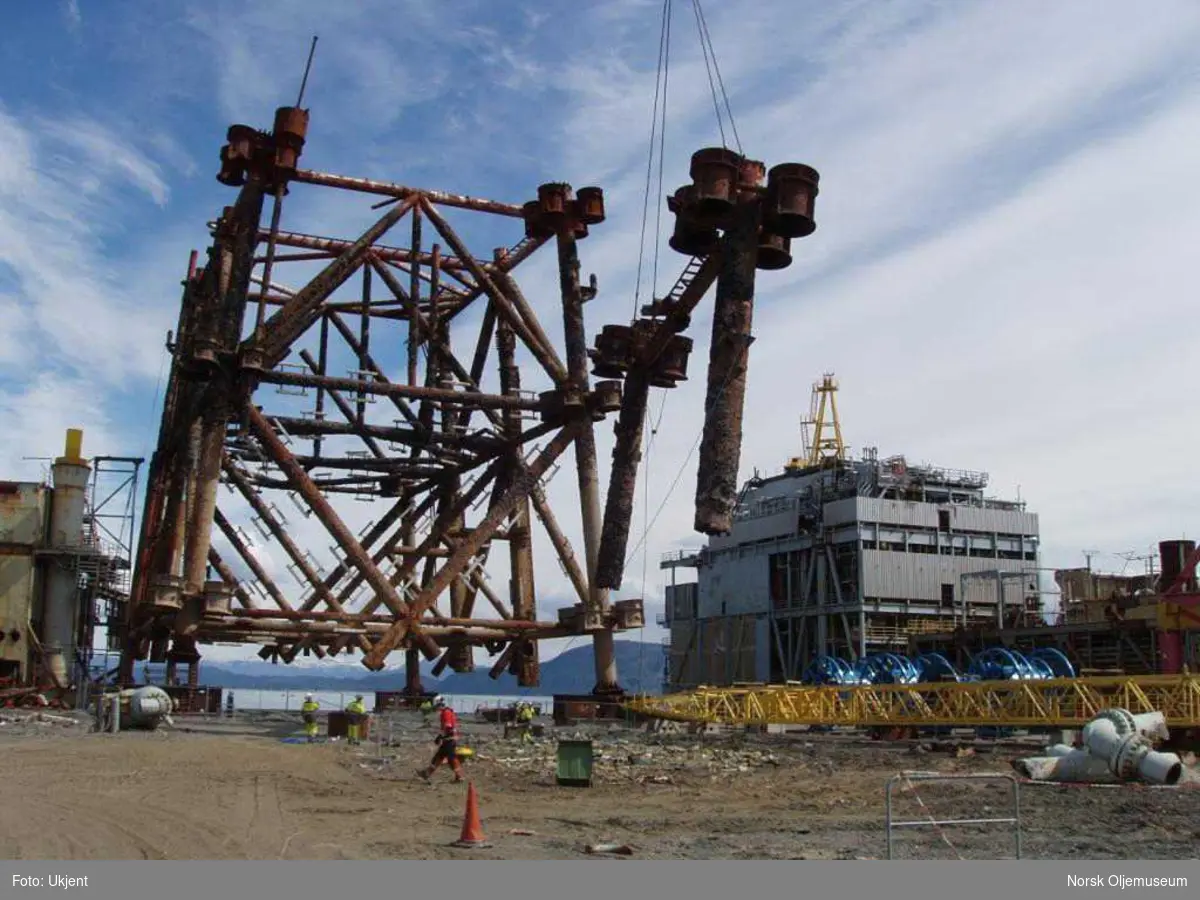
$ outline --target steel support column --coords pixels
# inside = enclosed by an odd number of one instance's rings
[[[587,343],[580,277],[580,265],[573,221],[568,220],[558,228],[556,236],[564,325],[564,337],[568,373],[567,406],[583,405],[589,386]],[[603,524],[600,502],[594,427],[586,414],[580,421],[574,449],[582,515],[582,527],[589,588],[590,613],[594,616],[604,615],[608,607],[608,591],[597,583],[600,542]],[[620,692],[612,632],[599,630],[593,634],[596,683],[594,690],[599,694]]]
[[[743,415],[754,299],[757,240],[760,212],[756,203],[742,203],[735,206],[722,245],[722,266],[717,282],[705,405],[706,415],[699,453],[694,528],[708,535],[727,534],[732,528],[732,518],[738,495]]]

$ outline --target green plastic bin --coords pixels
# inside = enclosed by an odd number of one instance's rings
[[[557,764],[556,781],[561,786],[591,787],[594,761],[593,742],[589,740],[560,740],[557,749]]]

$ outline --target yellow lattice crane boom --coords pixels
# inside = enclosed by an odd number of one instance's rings
[[[859,727],[1071,727],[1085,724],[1106,708],[1122,708],[1134,713],[1162,712],[1170,728],[1200,728],[1200,676],[1186,675],[1106,676],[1036,681],[1006,681],[857,686],[754,685],[725,688],[700,688],[695,691],[658,697],[642,695],[625,704],[632,711],[653,718],[685,722],[738,725],[791,725]]]
[[[809,417],[801,423],[804,455],[791,458],[784,468],[791,470],[810,468],[842,461],[846,458],[846,447],[843,440],[836,400],[838,385],[833,373],[826,373],[821,381],[813,383]]]

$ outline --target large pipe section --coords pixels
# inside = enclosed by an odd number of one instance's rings
[[[73,564],[75,555],[84,550],[84,519],[87,489],[91,473],[90,463],[82,457],[83,432],[79,429],[68,429],[66,436],[64,454],[54,461],[52,468],[53,486],[51,509],[49,546],[56,552],[47,574],[42,621],[42,641],[46,656],[46,664],[52,677],[64,687],[72,683],[79,621],[78,570]]]
[[[1072,748],[1060,744],[1047,749],[1044,756],[1014,760],[1013,767],[1023,777],[1036,781],[1048,781],[1066,783],[1111,783],[1116,780],[1105,760],[1095,756],[1085,750]]]
[[[1170,737],[1162,712],[1134,715],[1123,709],[1110,709],[1102,712],[1084,726],[1081,737],[1084,748],[1079,749],[1060,744],[1048,747],[1042,756],[1015,760],[1013,766],[1018,773],[1033,780],[1042,781],[1084,783],[1106,783],[1139,780],[1154,784],[1175,785],[1182,777],[1182,764],[1177,754],[1160,752],[1153,749],[1154,742]]]
[[[175,709],[174,699],[159,687],[149,685],[101,695],[97,698],[98,712],[98,725],[101,729],[114,732],[127,728],[143,730],[154,730],[161,724],[172,724],[171,714]],[[104,721],[107,714],[107,730]]]
[[[748,368],[748,351],[752,336],[759,210],[753,204],[736,207],[724,239],[722,267],[717,282],[707,381],[704,422],[697,472],[695,531],[711,536],[730,533],[737,499],[742,437],[742,427]]]
[[[581,410],[589,392],[589,362],[584,317],[584,294],[581,286],[576,227],[582,222],[577,203],[570,207],[574,215],[554,218],[562,301],[567,372],[566,405]],[[584,418],[574,444],[588,589],[587,620],[600,620],[609,610],[609,592],[598,583],[597,576],[603,523],[594,429],[590,418]],[[619,693],[613,632],[605,629],[592,630],[595,676],[594,694]],[[545,210],[553,210],[559,202],[567,203],[570,193],[569,186],[549,184],[539,187],[539,200]]]
[[[1146,735],[1139,731],[1138,724],[1128,710],[1107,710],[1083,728],[1082,740],[1089,753],[1106,761],[1114,776],[1121,780],[1131,780],[1136,776],[1142,780],[1157,784],[1176,784],[1182,775],[1182,763],[1176,754],[1155,751]]]

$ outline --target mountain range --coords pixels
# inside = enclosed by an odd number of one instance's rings
[[[273,664],[257,660],[221,660],[201,663],[200,678],[202,684],[230,689],[277,691],[397,691],[405,688],[404,666],[392,667],[373,673],[356,664],[319,662],[296,665]],[[589,645],[569,649],[540,665],[540,686],[531,689],[518,687],[515,676],[505,673],[495,680],[488,676],[489,662],[477,662],[476,671],[465,673],[446,672],[440,679],[430,675],[431,664],[422,663],[422,681],[426,690],[463,695],[578,694],[591,692],[595,682],[593,650]],[[619,680],[625,690],[635,693],[661,693],[665,649],[660,643],[618,640],[615,644]]]

